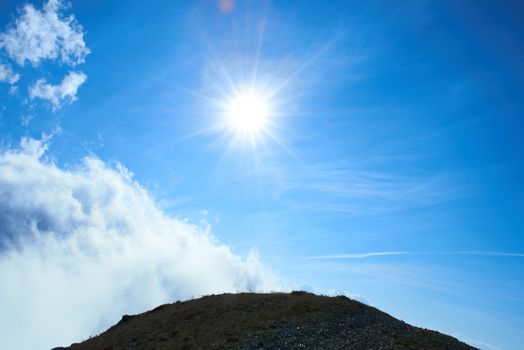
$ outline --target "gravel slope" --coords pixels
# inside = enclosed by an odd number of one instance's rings
[[[135,316],[124,315],[120,322],[103,333],[78,344],[73,344],[66,349],[76,350],[91,349],[292,349],[443,349],[476,349],[449,336],[433,331],[411,326],[376,309],[345,297],[332,297],[318,296],[304,292],[293,292],[289,294],[280,293],[262,294],[249,293],[213,295],[194,300],[163,305],[151,311]]]

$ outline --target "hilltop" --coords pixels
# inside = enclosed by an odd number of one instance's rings
[[[379,310],[343,296],[334,297],[320,296],[304,292],[257,294],[251,293],[212,295],[193,300],[162,305],[150,311],[137,315],[124,315],[118,323],[99,335],[80,343],[76,343],[67,348],[55,348],[76,350],[91,349],[290,349],[437,349],[470,350],[474,348],[452,337],[435,331],[414,327]]]

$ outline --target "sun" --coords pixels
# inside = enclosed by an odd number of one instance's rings
[[[268,122],[270,112],[267,100],[261,95],[251,91],[249,92],[239,93],[231,99],[227,105],[227,117],[230,127],[236,131],[242,133],[255,134],[264,130]]]

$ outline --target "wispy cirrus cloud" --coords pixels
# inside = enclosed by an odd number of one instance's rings
[[[68,4],[60,0],[49,0],[40,11],[31,4],[26,4],[21,8],[19,17],[9,26],[6,31],[0,34],[0,48],[4,49],[10,58],[23,66],[27,60],[35,67],[43,60],[58,60],[69,65],[75,65],[84,62],[85,56],[90,52],[84,41],[82,28],[73,15],[65,16],[62,12]]]
[[[399,251],[381,251],[377,252],[349,253],[325,255],[311,256],[306,257],[307,259],[316,260],[326,260],[349,259],[363,259],[368,258],[390,256],[421,255],[425,255],[429,256],[434,255],[462,255],[483,256],[516,257],[524,257],[524,253],[516,252],[483,251],[456,251],[434,252]]]
[[[53,110],[60,109],[64,103],[73,103],[77,98],[77,92],[80,86],[87,80],[87,76],[82,72],[71,72],[67,75],[66,75],[60,84],[56,85],[49,84],[45,79],[40,79],[33,85],[29,87],[29,96],[32,100],[36,98],[49,101],[52,104]]]
[[[404,255],[409,254],[409,252],[397,251],[385,251],[381,252],[373,252],[357,253],[335,254],[330,255],[310,256],[306,259],[328,260],[341,259],[361,259],[366,258],[383,256],[400,255]]]
[[[278,189],[277,195],[285,204],[298,209],[343,212],[356,215],[363,214],[367,215],[394,211],[409,208],[439,204],[467,196],[471,191],[470,185],[463,181],[464,174],[460,174],[443,171],[415,171],[408,173],[399,171],[382,159],[379,164],[373,164],[367,159],[360,159],[351,164],[344,162],[337,162],[308,165],[292,169],[277,169],[267,176],[274,178]],[[294,198],[297,194],[300,199],[303,194],[311,194],[314,200],[305,202]],[[416,159],[408,161],[416,162]]]

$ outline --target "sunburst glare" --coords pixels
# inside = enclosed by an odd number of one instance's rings
[[[270,113],[268,102],[261,94],[253,91],[246,91],[239,93],[232,98],[227,105],[226,116],[230,127],[239,133],[253,135],[261,132],[268,125]]]

